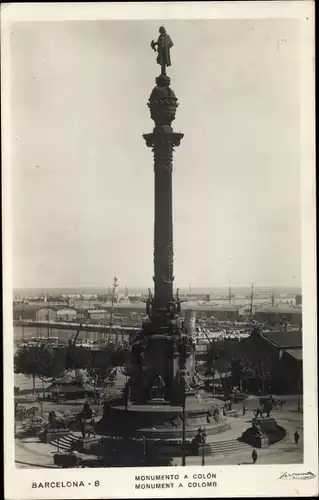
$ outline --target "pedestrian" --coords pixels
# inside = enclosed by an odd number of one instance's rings
[[[296,445],[297,445],[300,437],[300,433],[299,435],[297,428],[294,434],[294,440]]]
[[[252,452],[252,456],[253,464],[255,464],[257,460],[258,454],[257,456],[257,451],[254,449]]]
[[[247,408],[244,404],[243,409],[243,417],[245,415],[247,411]]]
[[[81,419],[80,425],[82,437],[83,441],[84,439],[85,441],[87,428],[86,424],[86,421],[83,419]]]

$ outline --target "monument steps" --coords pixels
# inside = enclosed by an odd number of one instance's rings
[[[70,434],[63,436],[55,438],[52,438],[49,442],[51,445],[62,451],[72,451],[72,444],[75,442],[80,440],[80,438],[71,432]]]
[[[232,454],[233,452],[248,451],[252,450],[252,447],[248,444],[244,442],[242,442],[236,439],[231,440],[215,442],[211,442],[207,441],[211,448],[212,452],[212,454],[224,454],[222,455],[228,454]]]

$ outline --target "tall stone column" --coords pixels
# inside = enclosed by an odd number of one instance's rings
[[[172,208],[173,201],[172,188],[173,153],[175,147],[179,146],[183,134],[174,132],[171,124],[174,119],[178,104],[176,96],[170,87],[170,78],[166,75],[160,75],[156,80],[156,85],[151,94],[148,104],[155,126],[152,133],[143,135],[148,147],[152,148],[154,156],[154,195],[155,199],[154,220],[154,288],[153,313],[156,317],[160,311],[166,310],[173,299],[173,284],[174,280],[173,265],[174,256],[173,249],[173,231]]]
[[[131,399],[138,404],[156,399],[155,394],[161,394],[166,404],[179,404],[183,399],[184,378],[189,382],[194,372],[194,343],[192,337],[186,335],[180,315],[181,301],[177,295],[174,299],[173,292],[174,275],[173,268],[174,259],[173,248],[173,199],[172,178],[174,149],[180,145],[183,134],[173,130],[172,125],[178,105],[178,100],[170,85],[170,79],[166,73],[166,67],[171,64],[169,51],[173,44],[165,29],[161,26],[158,42],[152,42],[151,46],[158,51],[157,62],[161,67],[161,74],[155,79],[156,85],[153,89],[148,101],[151,118],[154,122],[153,132],[143,135],[147,146],[152,149],[154,162],[154,298],[150,290],[146,306],[147,318],[132,345]]]

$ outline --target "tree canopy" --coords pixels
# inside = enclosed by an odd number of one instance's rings
[[[87,370],[88,375],[95,385],[103,386],[114,382],[116,375],[115,367],[128,365],[130,357],[130,351],[128,347],[118,346],[110,344],[99,350],[91,350],[81,347],[52,348],[45,345],[37,346],[22,346],[16,352],[14,359],[14,369],[15,373],[21,373],[28,377],[54,380],[56,378],[60,377],[65,370],[73,370],[77,371],[83,369]]]
[[[55,350],[49,347],[43,345],[41,346],[32,346],[34,347],[23,346],[17,350],[14,359],[14,369],[15,373],[21,373],[28,377],[32,376],[42,378],[40,379],[51,378],[55,378],[60,375],[64,368],[63,360],[56,356]]]

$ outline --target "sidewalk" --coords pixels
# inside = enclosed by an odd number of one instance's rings
[[[275,464],[302,463],[303,459],[303,418],[302,414],[292,414],[287,411],[274,415],[280,425],[286,428],[287,434],[284,439],[268,448],[257,450],[258,456],[257,464]],[[36,438],[32,437],[23,440],[15,439],[15,458],[16,466],[20,468],[55,468],[53,461],[53,456],[58,450],[48,443],[42,443]],[[209,436],[209,443],[219,445],[221,450],[228,446],[228,442],[237,440],[250,425],[252,415],[249,411],[245,416],[241,415],[238,418],[230,417],[229,420],[231,427],[228,431],[215,435]],[[247,465],[252,463],[251,455],[252,447],[248,450],[238,450],[234,449],[230,454],[223,454],[222,450],[219,453],[217,445],[217,451],[211,456],[205,458],[205,465]],[[186,461],[187,465],[201,465],[202,461],[202,457],[187,457]],[[293,434],[297,427],[301,435],[298,445],[294,445]],[[177,457],[173,460],[176,465],[181,465],[181,457]]]
[[[36,438],[31,438],[23,442],[19,440],[15,440],[15,463],[18,468],[31,468],[35,467],[50,468],[56,468],[53,463],[53,455],[56,451],[52,447],[50,444],[44,443],[39,442]]]
[[[288,443],[276,449],[272,448],[261,449],[257,449],[258,457],[256,465],[261,464],[278,464],[301,463],[303,462],[303,445],[299,441],[298,445]],[[252,447],[250,451],[245,451],[225,456],[219,455],[205,457],[205,465],[252,465]],[[186,457],[186,465],[201,466],[202,462],[202,457],[198,456],[199,457]],[[174,457],[174,465],[182,466],[182,457]]]

